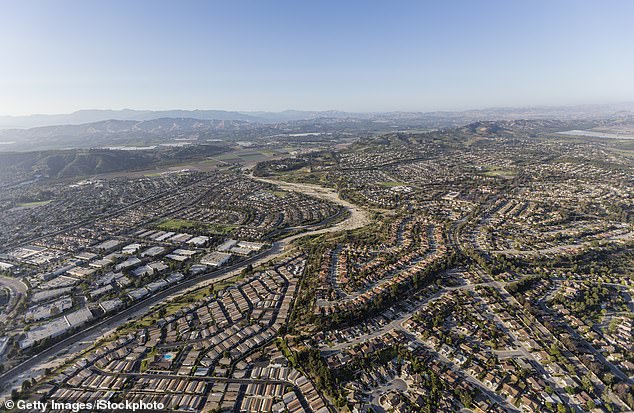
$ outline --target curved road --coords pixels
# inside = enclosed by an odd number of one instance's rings
[[[290,236],[273,243],[272,247],[256,255],[231,266],[187,279],[138,302],[112,316],[106,318],[66,338],[62,339],[43,351],[34,355],[28,359],[0,375],[0,388],[7,392],[9,386],[21,385],[24,380],[35,376],[36,371],[42,369],[42,365],[57,356],[61,357],[68,352],[75,352],[81,349],[75,347],[83,341],[87,341],[89,346],[101,336],[133,318],[142,316],[153,306],[172,296],[206,281],[220,281],[234,275],[249,264],[256,265],[270,260],[287,252],[292,241],[305,236],[358,228],[366,225],[370,222],[367,211],[340,198],[335,190],[307,184],[293,184],[254,177],[254,179],[277,185],[283,189],[302,193],[314,197],[337,203],[347,209],[350,213],[349,217],[330,227],[324,228],[317,224],[306,229],[317,227],[318,229]]]
[[[5,287],[10,291],[10,295],[9,300],[4,311],[0,316],[0,322],[4,322],[9,319],[12,314],[15,310],[18,304],[26,295],[27,291],[27,287],[22,281],[15,278],[0,276],[0,286]]]

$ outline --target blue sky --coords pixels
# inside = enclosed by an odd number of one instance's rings
[[[634,2],[626,0],[436,1],[189,1],[41,1],[3,0],[0,4],[0,114],[61,113],[88,108],[276,110],[287,109],[369,111],[408,110],[454,110],[499,106],[554,105],[634,101]]]

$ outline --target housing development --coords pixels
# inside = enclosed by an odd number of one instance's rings
[[[113,411],[134,403],[147,411],[194,412],[623,412],[634,410],[634,282],[634,116],[475,121],[464,118],[420,118],[403,114],[387,118],[321,118],[272,124],[238,123],[159,136],[168,141],[148,149],[133,141],[122,142],[123,148],[0,153],[3,164],[0,176],[0,398],[25,411],[38,411],[39,403],[55,401],[59,411]]]

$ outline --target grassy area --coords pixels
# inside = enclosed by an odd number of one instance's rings
[[[214,283],[211,287],[214,293],[222,290],[244,279],[244,275],[238,275],[233,277],[232,277],[222,281]]]
[[[243,158],[247,158],[247,159],[263,157],[266,158],[267,156],[266,154],[258,152],[253,152],[249,153],[243,153],[239,154],[239,157]]]
[[[39,201],[23,203],[19,203],[18,206],[20,207],[31,208],[39,206],[42,206],[50,203],[53,200],[47,200],[45,201]]]
[[[198,164],[202,165],[217,166],[223,163],[221,162],[217,159],[209,158],[211,159],[206,159],[197,163]],[[196,165],[195,163],[194,166]]]
[[[256,152],[252,151],[234,151],[215,156],[213,159],[228,162],[247,162],[262,161],[268,159],[275,155],[273,152]]]
[[[278,179],[286,182],[293,183],[303,183],[319,185],[329,187],[333,187],[333,182],[328,182],[326,179],[326,174],[323,172],[312,172],[314,173],[306,172],[299,172],[302,170],[299,170],[286,173],[274,174],[275,179]]]
[[[166,219],[160,223],[157,227],[162,230],[169,231],[176,231],[184,229],[195,228],[199,228],[205,225],[197,221],[188,220],[180,219]]]
[[[498,177],[505,178],[509,179],[517,175],[517,172],[513,170],[507,169],[503,169],[491,168],[484,172],[484,175],[494,177]]]
[[[287,195],[288,197],[288,192],[279,190],[274,190],[276,191],[271,191],[274,196],[281,198],[285,198]]]
[[[224,289],[231,286],[244,278],[243,274],[235,276],[221,281],[216,282],[209,286],[201,288],[186,294],[165,305],[167,315],[168,314],[172,314],[193,302],[207,298]]]
[[[381,186],[388,187],[407,186],[407,184],[403,182],[395,181],[386,181],[384,182],[378,182],[377,184]]]
[[[180,231],[190,229],[201,229],[213,233],[223,235],[227,234],[239,226],[238,225],[213,223],[207,224],[199,221],[180,219],[173,219],[169,218],[164,220],[156,226],[158,228],[165,231]]]
[[[115,339],[130,333],[136,331],[141,328],[145,328],[155,324],[159,320],[160,316],[155,311],[148,314],[140,319],[135,321],[131,321],[118,327],[116,330],[115,336],[113,338]],[[106,341],[112,341],[111,339]]]
[[[218,160],[225,161],[232,160],[237,158],[236,152],[234,151],[226,153],[214,156],[213,159]]]
[[[137,326],[144,327],[148,327],[152,325],[157,321],[154,317],[149,317],[151,318],[147,318],[140,320],[137,324]]]

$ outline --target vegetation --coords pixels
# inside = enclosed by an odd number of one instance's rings
[[[229,233],[239,226],[236,225],[224,224],[205,223],[198,221],[168,218],[160,222],[157,226],[157,228],[165,231],[179,231],[190,230],[206,232],[224,235]]]

